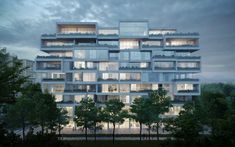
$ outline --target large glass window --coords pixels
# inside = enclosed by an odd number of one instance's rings
[[[92,60],[97,59],[108,59],[108,51],[106,50],[77,50],[73,51],[75,52],[75,57],[81,59],[94,59]]]
[[[150,60],[150,52],[131,52],[131,57],[130,55],[131,60]]]
[[[120,22],[120,36],[131,36],[129,37],[133,36],[140,37],[147,36],[148,34],[148,23],[146,22]]]
[[[155,69],[174,69],[175,67],[175,63],[173,62],[154,62],[154,65]]]
[[[129,60],[129,52],[120,52],[120,60]]]
[[[118,41],[105,41],[101,40],[103,41],[98,41],[98,43],[99,45],[112,46],[118,47]]]
[[[86,82],[92,82],[96,81],[96,73],[83,73],[83,81]]]
[[[119,91],[118,88],[118,84],[102,84],[101,87],[101,91],[99,92],[110,93],[117,93]]]
[[[99,76],[98,80],[118,80],[118,73],[100,73]]]
[[[130,91],[130,87],[129,84],[120,84],[120,92],[125,92],[125,93]]]
[[[130,39],[120,39],[120,49],[139,49],[139,41],[138,40]]]
[[[120,73],[120,80],[125,80],[136,81],[137,79],[137,81],[141,79],[141,74],[139,73]]]
[[[177,65],[177,67],[181,69],[182,67],[182,69],[187,68],[199,68],[200,66],[200,62],[178,62]]]
[[[118,70],[119,67],[117,62],[100,62],[99,65],[99,70],[102,71],[117,70]]]

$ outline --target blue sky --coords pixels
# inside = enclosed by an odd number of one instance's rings
[[[41,1],[37,0],[0,0],[0,47],[7,47],[8,51],[18,56],[19,58],[34,59],[37,54],[43,54],[40,50],[40,35],[44,33],[55,33],[55,22],[60,21],[94,21],[98,22],[100,26],[117,26],[120,19],[148,19],[150,23],[150,26],[155,26],[161,28],[177,28],[179,32],[199,32],[201,36],[200,41],[200,45],[201,49],[199,53],[202,57],[202,81],[209,82],[217,81],[218,82],[222,81],[235,82],[235,7],[235,0],[67,0],[45,0]]]

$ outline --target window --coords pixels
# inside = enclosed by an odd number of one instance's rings
[[[120,92],[126,92],[124,93],[129,92],[130,88],[129,84],[120,84]]]
[[[83,73],[83,81],[86,82],[92,82],[96,81],[96,73]]]
[[[77,50],[73,51],[75,52],[75,57],[79,59],[93,59],[91,60],[98,59],[108,59],[108,51],[106,50]]]
[[[99,65],[99,70],[102,71],[117,70],[118,70],[119,67],[117,62],[100,62]]]
[[[131,58],[130,56],[131,60],[150,60],[150,52],[131,52]]]
[[[148,36],[148,22],[120,22],[120,36],[134,36],[139,37]]]
[[[120,52],[120,60],[129,60],[129,52]]]
[[[120,49],[139,49],[139,41],[138,40],[130,39],[120,39]]]

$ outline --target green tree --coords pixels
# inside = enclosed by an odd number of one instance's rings
[[[92,125],[91,128],[92,129],[94,130],[94,138],[96,141],[96,138],[97,134],[96,136],[97,129],[102,129],[102,125],[99,123],[102,122],[104,120],[104,116],[102,112],[101,107],[96,107],[98,106],[93,105],[93,108],[91,110],[91,116],[90,120]]]
[[[200,116],[198,110],[194,107],[193,103],[186,103],[183,107],[184,110],[182,110],[177,118],[172,118],[167,121],[166,126],[166,130],[171,132],[175,138],[176,138],[182,141],[185,141],[186,144],[195,144],[198,140],[200,136],[199,132],[200,133],[203,130],[202,125],[202,124],[200,121]]]
[[[130,108],[131,113],[130,117],[134,119],[137,123],[138,121],[140,126],[139,130],[140,132],[139,131],[140,142],[142,138],[141,135],[142,137],[142,126],[143,124],[146,120],[146,99],[142,97],[140,98],[136,98],[131,106],[131,110]]]
[[[16,57],[10,56],[9,52],[8,54],[5,48],[2,49],[0,49],[0,91],[0,104],[7,103],[13,103],[15,102],[16,94],[21,91],[22,87],[22,84],[28,79],[22,75],[22,72],[27,68],[23,68],[22,65],[21,61]]]
[[[32,114],[31,115],[31,111],[33,108],[33,101],[30,99],[23,96],[17,99],[15,104],[14,105],[10,105],[8,111],[7,110],[7,115],[6,122],[8,122],[8,126],[12,128],[16,128],[21,127],[22,129],[22,137],[24,141],[25,135],[25,129],[27,125],[28,125]]]
[[[103,111],[105,118],[106,121],[112,123],[113,127],[113,134],[112,132],[113,140],[113,144],[115,140],[115,131],[116,123],[122,124],[124,122],[124,118],[129,116],[128,115],[128,114],[126,110],[123,110],[123,109],[125,105],[120,100],[116,99],[112,99],[112,100],[107,101],[105,104],[104,110]]]
[[[35,97],[33,97],[34,104],[34,108],[32,111],[33,115],[31,120],[33,124],[36,124],[40,126],[41,128],[41,133],[44,134],[45,129],[52,128],[54,127],[51,127],[57,125],[54,123],[57,118],[57,108],[54,96],[53,95],[46,92],[47,93],[40,93],[35,95]]]
[[[55,124],[56,130],[58,130],[60,136],[61,133],[62,128],[63,130],[63,126],[67,125],[69,122],[69,118],[67,114],[68,113],[65,109],[61,108],[57,108],[56,118],[55,120]]]
[[[167,96],[167,91],[162,88],[157,89],[159,90],[155,90],[149,93],[150,104],[149,108],[151,109],[152,117],[153,120],[149,120],[157,125],[154,126],[155,129],[156,127],[157,134],[157,138],[159,141],[159,124],[161,121],[160,115],[163,115],[164,113],[169,111],[169,107],[171,106],[170,102],[170,98],[171,97]]]
[[[81,101],[79,106],[77,108],[76,106],[75,112],[75,116],[74,120],[78,127],[79,126],[83,126],[81,127],[85,128],[85,136],[87,142],[87,130],[92,127],[93,123],[92,125],[92,117],[94,116],[93,111],[94,107],[95,109],[95,104],[93,100],[89,98],[83,98]]]

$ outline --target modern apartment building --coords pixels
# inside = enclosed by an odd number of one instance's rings
[[[199,33],[183,33],[179,32],[175,29],[166,29],[149,27],[149,22],[144,20],[136,21],[126,21],[120,21],[116,27],[100,27],[97,23],[89,22],[60,22],[56,24],[57,30],[56,34],[43,34],[41,37],[41,50],[49,54],[49,56],[37,56],[35,69],[36,73],[36,81],[41,83],[42,87],[55,95],[59,107],[63,107],[68,110],[70,116],[73,117],[75,106],[79,104],[80,100],[85,97],[89,97],[93,98],[95,102],[101,104],[110,99],[119,99],[128,106],[132,103],[134,99],[143,96],[147,96],[150,90],[155,90],[162,87],[168,91],[168,95],[171,96],[173,106],[166,115],[177,115],[185,101],[190,101],[200,94],[200,84],[196,74],[200,72],[200,57],[193,54],[199,50]],[[133,128],[138,127],[136,123],[131,123],[127,120],[124,124],[118,127],[128,127]]]

